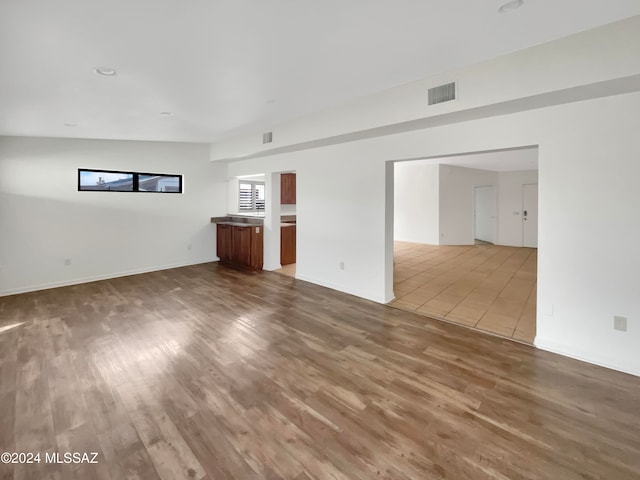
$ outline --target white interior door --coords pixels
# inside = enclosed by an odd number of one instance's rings
[[[538,244],[538,184],[525,184],[523,187],[523,213],[522,217],[523,229],[523,246],[526,247],[537,248]]]
[[[481,186],[475,187],[474,238],[486,242],[495,243],[496,238],[496,223],[497,211],[495,186]]]

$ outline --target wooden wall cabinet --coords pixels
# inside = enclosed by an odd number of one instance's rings
[[[296,263],[296,224],[290,224],[285,226],[281,226],[281,257],[280,262],[282,266],[294,263]]]
[[[263,225],[240,225],[217,224],[217,255],[222,263],[248,268],[254,270],[261,270],[263,267]]]
[[[296,173],[282,173],[281,176],[281,204],[296,204]]]

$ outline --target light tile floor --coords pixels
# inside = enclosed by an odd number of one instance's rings
[[[402,309],[449,321],[532,344],[535,337],[537,256],[537,249],[490,245],[456,246],[439,246],[395,241],[394,268],[394,285],[395,299],[390,305]]]
[[[279,269],[274,270],[274,272],[288,276],[295,277],[296,269],[296,264],[294,263],[283,266]]]

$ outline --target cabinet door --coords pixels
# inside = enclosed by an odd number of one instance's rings
[[[296,173],[285,173],[281,175],[281,204],[296,204]]]
[[[281,265],[286,265],[296,263],[296,225],[291,226],[281,227]]]
[[[233,226],[232,245],[232,258],[233,262],[243,265],[248,266],[251,264],[251,226]]]
[[[257,270],[262,270],[263,266],[264,249],[263,234],[263,226],[251,226],[251,259],[250,268]]]
[[[218,224],[217,229],[216,235],[217,235],[216,241],[217,245],[217,255],[222,262],[227,262],[231,261],[232,255],[232,227],[228,225],[224,225]]]

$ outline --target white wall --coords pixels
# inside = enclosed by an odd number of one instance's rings
[[[457,117],[458,121],[478,118],[478,109],[495,105],[489,112],[494,115],[509,112],[509,101],[520,100],[514,108],[536,108],[561,102],[563,95],[571,101],[584,94],[576,88],[588,85],[594,87],[589,90],[590,95],[611,95],[611,91],[623,87],[607,83],[612,80],[640,75],[640,57],[636,47],[640,42],[640,15],[617,22],[460,69],[427,78],[391,89],[273,127],[274,143],[263,145],[261,132],[252,133],[219,143],[212,151],[212,159],[228,159],[290,146],[299,147],[306,142],[317,142],[309,146],[317,146],[318,140],[336,137],[336,141],[346,141],[340,137],[356,133],[349,138],[362,138],[362,131],[427,118],[435,119],[430,126],[450,122],[453,113],[466,111],[469,115]],[[457,100],[430,107],[426,106],[427,88],[457,80],[459,93]],[[537,97],[550,92],[554,93],[546,100]],[[637,86],[638,79],[634,78],[631,82]],[[627,83],[626,92],[631,91]]]
[[[440,165],[440,244],[451,245],[474,245],[474,186],[497,185],[498,181],[497,172],[485,170],[458,167],[450,165]]]
[[[527,184],[538,184],[538,170],[531,170],[500,172],[462,167],[443,165],[441,170],[447,174],[440,174],[439,166],[432,164],[430,160],[395,163],[394,239],[398,240],[437,245],[455,245],[474,244],[473,217],[474,186],[495,185],[497,194],[498,227],[496,244],[510,246],[522,246],[522,185]],[[440,236],[441,223],[447,228],[442,233],[444,237]]]
[[[392,300],[393,200],[390,190],[388,162],[539,145],[538,318],[536,344],[541,347],[640,375],[640,304],[637,299],[640,291],[640,217],[636,212],[640,197],[637,181],[640,176],[640,138],[635,131],[640,120],[640,57],[636,47],[640,42],[640,16],[482,63],[406,85],[273,128],[279,143],[264,147],[258,135],[248,135],[212,146],[211,159],[231,158],[259,152],[263,157],[234,162],[228,167],[242,175],[263,167],[273,171],[296,170],[298,174],[298,277],[381,302]],[[460,95],[458,101],[428,109],[425,105],[426,87],[458,79]],[[629,317],[629,332],[623,333],[612,330],[613,314]],[[456,233],[441,220],[440,231],[450,241]],[[366,209],[359,199],[368,198]],[[511,236],[501,232],[506,242]]]
[[[640,197],[637,181],[640,176],[640,138],[635,132],[640,110],[640,92],[465,122],[417,131],[232,163],[229,167],[231,174],[248,173],[259,166],[274,171],[297,169],[299,183],[298,264],[300,278],[382,302],[390,300],[393,294],[388,281],[387,256],[393,245],[387,238],[387,208],[393,209],[393,200],[385,197],[386,161],[512,148],[524,145],[539,145],[539,213],[538,331],[536,345],[640,375],[640,357],[636,354],[640,340],[640,306],[638,302],[640,261],[640,217],[636,212]],[[629,317],[629,331],[623,334],[612,329],[613,314]],[[368,198],[367,209],[359,202],[362,197]],[[345,262],[345,270],[339,270],[339,261]]]
[[[395,166],[394,199],[394,240],[420,243],[439,244],[439,165],[431,165],[424,162],[396,162]]]
[[[227,185],[227,206],[226,213],[239,213],[239,178],[229,178]]]
[[[539,187],[539,231],[538,332],[536,343],[542,347],[640,375],[640,356],[637,349],[640,344],[640,248],[640,217],[637,210],[640,203],[640,190],[636,184],[640,174],[640,138],[637,134],[637,126],[640,120],[640,93],[577,104],[572,108],[554,109],[557,117],[547,126],[540,152]],[[612,329],[614,315],[629,317],[629,330],[625,334]]]
[[[499,245],[516,246],[523,246],[522,231],[522,193],[524,184],[538,184],[538,170],[525,170],[527,171],[503,172],[499,172],[499,199],[498,222],[498,241]]]
[[[282,204],[281,203],[280,208],[281,215],[296,215],[296,204]]]
[[[0,137],[0,291],[2,295],[134,273],[215,260],[215,228],[209,217],[224,214],[226,207],[226,165],[209,162],[209,146],[201,144],[83,140],[19,137]],[[77,168],[104,169],[184,174],[184,194],[77,192]],[[65,266],[64,259],[71,259],[71,265]]]
[[[279,144],[263,147],[254,134],[212,146],[212,160],[262,152],[263,157],[230,163],[229,170],[245,175],[261,167],[272,171],[297,170],[300,188],[298,198],[298,270],[301,278],[380,302],[393,299],[391,258],[393,251],[393,198],[387,162],[539,145],[539,206],[537,346],[640,375],[640,304],[637,299],[640,291],[640,217],[637,213],[640,197],[637,181],[640,176],[640,137],[636,132],[640,119],[640,54],[640,16],[557,41],[395,89],[274,128]],[[454,79],[460,80],[460,100],[428,110],[424,105],[427,86]],[[612,329],[614,314],[630,319],[626,334]],[[417,119],[439,117],[436,121],[402,124]],[[284,145],[291,147],[280,151],[265,152],[264,148],[277,148]],[[368,198],[366,209],[359,201]],[[379,125],[379,130],[362,132]]]
[[[333,147],[277,156],[266,159],[256,159],[229,164],[229,176],[245,175],[259,168],[267,172],[296,171],[297,195],[296,213],[297,217],[297,248],[296,277],[308,281],[381,302],[386,301],[385,288],[380,282],[385,282],[385,194],[386,184],[384,167],[378,162],[368,162],[366,157],[359,157],[359,145],[349,144],[339,148]],[[373,251],[377,258],[370,262]],[[269,260],[265,250],[265,264]],[[265,228],[265,237],[270,233]],[[345,269],[339,268],[342,261]]]

